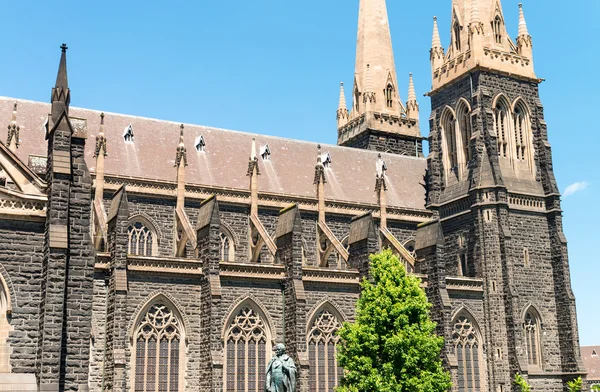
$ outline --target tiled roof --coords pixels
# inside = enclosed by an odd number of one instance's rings
[[[269,162],[259,157],[260,176],[258,182],[259,192],[305,197],[315,197],[315,187],[313,183],[317,152],[316,143],[194,125],[185,125],[185,145],[187,153],[186,183],[191,185],[214,186],[246,191],[249,187],[247,172],[252,137],[256,137],[257,155],[261,147],[268,144],[271,154]],[[174,164],[179,137],[179,123],[119,114],[105,113],[105,134],[107,141],[106,175],[130,177],[149,180],[175,181],[176,175]],[[374,204],[378,202],[374,190],[377,152],[323,144],[322,151],[330,153],[332,161],[330,168],[326,169],[327,183],[325,187],[326,200]],[[424,209],[425,192],[423,187],[426,162],[423,158],[407,157],[390,154],[381,154],[387,164],[388,206],[411,209]],[[27,164],[30,155],[45,156],[47,152],[44,127],[51,105],[44,103],[0,97],[0,125],[10,123],[14,101],[18,103],[17,123],[20,127],[20,146],[16,154]],[[100,111],[70,107],[70,117],[85,120],[88,136],[86,147],[86,162],[93,173],[95,165],[94,146],[100,123]],[[125,143],[123,133],[130,124],[133,130],[134,143]],[[203,137],[206,144],[204,152],[197,152],[194,143],[198,136]],[[83,126],[83,122],[75,120],[75,126]],[[0,134],[0,139],[5,140],[6,134]]]
[[[581,349],[581,354],[583,361],[585,367],[587,372],[587,381],[600,381],[600,346],[582,346]]]

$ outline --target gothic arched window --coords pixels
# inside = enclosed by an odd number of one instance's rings
[[[482,348],[480,339],[480,335],[473,323],[467,316],[461,315],[455,321],[453,329],[453,341],[456,357],[458,364],[458,390],[462,392],[477,392],[484,390],[483,385],[482,369],[484,369]]]
[[[509,123],[508,119],[509,119],[508,113],[509,113],[508,107],[504,100],[498,100],[494,110],[494,125],[497,138],[498,150],[499,156],[506,158],[510,158],[510,153],[508,144],[510,132]]]
[[[231,262],[235,261],[235,248],[234,241],[225,233],[222,230],[220,233],[220,253],[219,253],[221,261],[226,261]]]
[[[528,361],[528,365],[541,367],[541,355],[540,332],[540,327],[539,318],[533,311],[529,310],[525,315],[524,326],[524,330]]]
[[[326,309],[319,312],[315,318],[307,335],[307,342],[310,366],[309,389],[312,392],[333,392],[337,386],[343,375],[343,370],[338,365],[336,356],[338,339],[337,332],[341,327],[341,322],[333,313]]]
[[[456,18],[455,19],[453,25],[453,38],[456,51],[459,52],[461,49],[461,28],[460,24]]]
[[[528,119],[527,111],[520,101],[515,107],[513,116],[514,120],[514,135],[516,159],[522,161],[527,161],[529,152],[527,148],[529,144],[530,134],[529,117]]]
[[[270,335],[265,322],[255,310],[248,306],[243,306],[238,310],[228,326],[225,336],[225,368],[224,392],[264,392],[266,363],[269,359],[270,351]]]
[[[455,178],[458,179],[458,154],[456,132],[456,119],[454,115],[451,111],[447,110],[442,117],[443,134],[445,142],[445,150],[446,172],[448,176],[452,173],[454,173]]]
[[[463,165],[465,165],[472,159],[470,145],[470,141],[472,134],[472,126],[471,121],[470,110],[467,104],[463,101],[459,105],[457,109],[457,114],[459,126],[460,134],[460,138],[462,146],[462,154]]]
[[[392,108],[393,106],[393,86],[390,84],[388,84],[385,91],[386,103],[386,104],[388,108]]]
[[[503,43],[502,42],[502,31],[501,29],[502,25],[502,21],[499,15],[497,15],[492,22],[492,26],[494,34],[495,42],[499,44]]]
[[[155,235],[152,230],[140,221],[130,223],[128,230],[128,255],[147,256],[152,256],[155,243]]]
[[[183,338],[180,322],[172,310],[165,303],[157,302],[148,308],[135,332],[134,340],[135,392],[172,392],[180,390],[180,371]]]

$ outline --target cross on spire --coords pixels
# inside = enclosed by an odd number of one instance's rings
[[[68,47],[64,42],[60,47],[62,51],[62,53],[66,53],[66,52],[68,48]]]

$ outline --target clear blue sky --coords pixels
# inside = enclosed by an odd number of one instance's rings
[[[329,143],[336,142],[335,114],[340,80],[351,86],[354,62],[358,0],[251,1],[231,0],[209,1],[66,1],[6,1],[3,5],[0,69],[0,95],[48,102],[58,63],[61,42],[69,44],[68,63],[73,105],[95,109]],[[554,156],[555,170],[561,191],[576,183],[578,191],[563,199],[565,232],[568,237],[573,287],[577,297],[581,344],[600,344],[600,259],[595,245],[600,239],[600,214],[597,207],[600,182],[598,158],[597,94],[600,88],[596,69],[600,59],[596,46],[600,33],[596,18],[600,13],[600,2],[592,0],[566,2],[557,0],[521,0],[524,4],[529,30],[534,39],[534,62],[538,76],[547,79],[540,88]],[[421,95],[431,86],[428,50],[431,42],[432,15],[439,16],[443,44],[448,45],[451,0],[404,1],[387,0],[400,87],[405,101],[408,73],[413,71],[421,109],[422,134],[428,134],[429,100]],[[518,17],[517,0],[504,0],[503,5],[510,35],[516,36]]]

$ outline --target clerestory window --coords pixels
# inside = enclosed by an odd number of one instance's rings
[[[154,247],[155,235],[149,228],[140,221],[137,221],[130,224],[128,228],[128,255],[145,256],[152,256]]]

